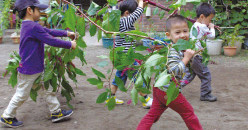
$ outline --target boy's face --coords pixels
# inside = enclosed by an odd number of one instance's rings
[[[201,17],[202,21],[201,23],[206,25],[209,26],[209,22],[210,24],[214,16],[214,14],[211,14],[207,17],[206,18],[203,14],[199,17]]]
[[[179,39],[188,40],[189,40],[189,31],[188,24],[185,22],[178,22],[174,24],[171,26],[171,28],[169,32],[166,32],[167,37],[172,40],[173,43],[176,43]]]

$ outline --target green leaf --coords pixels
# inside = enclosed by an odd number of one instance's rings
[[[53,68],[47,68],[45,69],[44,78],[44,82],[48,81],[48,80],[52,79],[53,75]]]
[[[119,77],[115,76],[115,81],[119,89],[123,92],[127,92],[127,89],[125,87],[123,80],[122,81]]]
[[[90,26],[89,33],[90,31],[90,35],[91,37],[95,35],[97,31],[97,27],[93,24],[91,24]]]
[[[118,1],[116,0],[107,0],[107,2],[108,2],[110,6],[115,6],[116,5]]]
[[[103,82],[101,81],[97,83],[97,87],[98,89],[102,89],[103,87]]]
[[[148,66],[152,67],[150,66],[155,66],[165,61],[166,59],[167,58],[159,54],[155,54],[153,55],[147,59],[146,63],[145,61],[145,66],[150,67]]]
[[[68,82],[69,81],[67,81],[64,79],[63,78],[61,85],[62,83],[62,85],[64,88],[65,89],[74,96],[74,94],[73,90],[71,86]]]
[[[84,56],[85,55],[83,50],[79,49],[77,49],[77,54],[76,54],[79,59],[80,57],[80,59],[82,63],[83,65],[83,63],[87,64],[87,63]]]
[[[146,103],[146,101],[144,97],[140,95],[138,95],[139,99],[142,103]]]
[[[104,61],[97,63],[97,66],[102,67],[108,66],[109,64],[109,62],[107,61]]]
[[[17,76],[18,72],[19,71],[15,70],[10,72],[12,72],[12,75],[11,75],[9,80],[8,83],[9,84],[14,88],[17,84]]]
[[[173,44],[173,48],[177,50],[176,51],[186,50],[189,49],[193,49],[194,47],[193,43],[190,42],[182,39],[179,39],[176,44]]]
[[[67,11],[66,11],[64,16],[65,22],[67,27],[71,29],[73,31],[75,31],[76,19],[75,11],[70,5]]]
[[[196,39],[198,35],[198,32],[196,28],[194,27],[193,26],[192,34]]]
[[[92,69],[93,73],[99,77],[104,78],[106,78],[104,74],[97,70],[93,68]]]
[[[134,105],[136,105],[138,101],[138,92],[135,88],[134,86],[131,92],[132,101]]]
[[[63,58],[64,63],[66,64],[73,59],[74,59],[72,54],[71,51],[72,50],[66,50],[66,51]]]
[[[87,79],[87,80],[90,84],[95,85],[99,84],[101,81],[95,78],[91,78]]]
[[[155,84],[155,87],[161,87],[166,85],[169,84],[171,77],[171,75],[169,74],[167,74],[167,70],[164,70],[158,77],[158,79]]]
[[[171,83],[168,88],[166,93],[168,98],[166,104],[167,106],[173,101],[176,99],[179,93],[179,88],[177,87],[176,86],[175,82],[171,82]]]
[[[157,6],[153,12],[153,15],[155,15],[159,12],[159,8]]]
[[[62,96],[67,98],[65,99],[68,101],[70,101],[72,99],[69,91],[65,89],[62,88],[61,93]],[[68,104],[67,103],[67,105],[68,105]]]
[[[98,97],[96,101],[96,103],[104,103],[102,102],[106,101],[108,94],[108,92],[105,92],[101,93]]]
[[[30,97],[35,103],[38,95],[37,92],[38,91],[36,91],[33,89],[31,89],[30,93]]]
[[[77,26],[76,27],[78,32],[82,37],[85,36],[85,22],[84,18],[80,17],[78,17],[77,20]]]
[[[98,13],[97,15],[99,16],[103,14],[107,11],[108,7],[107,5],[106,7],[102,8]]]
[[[115,108],[116,104],[114,97],[111,97],[107,103],[106,105],[107,105],[109,111],[113,110]]]
[[[89,16],[95,15],[97,13],[97,9],[98,11],[101,7],[97,4],[94,2],[92,2],[87,12]]]
[[[103,18],[103,22],[102,25],[105,30],[110,31],[119,32],[120,20],[121,14],[120,10],[112,10],[111,13],[109,13],[105,14]]]
[[[57,78],[54,74],[52,78],[50,81],[50,83],[53,88],[53,92],[56,92],[57,88]]]
[[[136,89],[137,91],[142,93],[145,94],[151,94],[151,91],[149,89],[145,88],[142,86],[143,87],[139,87],[137,88],[136,86]]]
[[[77,68],[75,68],[75,73],[82,76],[86,76],[86,74],[84,72]]]

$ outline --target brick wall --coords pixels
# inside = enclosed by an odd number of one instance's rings
[[[168,12],[166,12],[164,18],[162,19],[161,20],[158,12],[156,15],[153,15],[153,11],[154,11],[156,7],[151,5],[148,6],[151,7],[151,17],[146,17],[145,11],[142,16],[138,21],[138,22],[135,23],[135,27],[141,31],[151,32],[152,31],[164,32],[165,30],[165,23],[166,19],[168,16]],[[158,0],[158,2],[166,7],[167,7],[173,2],[163,2],[166,0]],[[185,9],[189,9],[193,8],[193,5],[191,4],[187,4],[187,5],[182,8]],[[159,13],[161,10],[162,9],[159,9]]]

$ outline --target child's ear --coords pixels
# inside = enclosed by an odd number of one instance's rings
[[[170,37],[170,33],[169,32],[165,32],[165,36],[166,35],[168,39],[172,39]]]
[[[204,14],[201,14],[199,18],[202,19],[205,17]]]
[[[27,9],[26,13],[28,14],[32,14],[33,11],[31,7],[27,7]]]
[[[124,16],[128,16],[130,14],[128,10],[124,12]]]

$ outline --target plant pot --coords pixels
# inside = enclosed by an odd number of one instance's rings
[[[237,47],[224,46],[223,49],[224,47],[224,55],[229,56],[235,56],[237,52]]]
[[[3,37],[1,36],[0,36],[0,45],[2,42]]]
[[[219,39],[213,40],[208,39],[206,43],[207,45],[208,54],[211,55],[220,55],[221,53],[221,51],[223,40]]]
[[[20,44],[20,36],[13,36],[12,38],[11,36],[13,43],[18,44]]]
[[[113,47],[113,38],[102,37],[103,46],[104,48],[108,48],[108,49]]]

